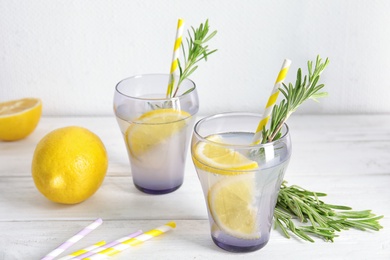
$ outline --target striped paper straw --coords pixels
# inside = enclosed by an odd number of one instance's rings
[[[171,98],[174,87],[177,82],[178,74],[178,62],[180,47],[181,45],[184,26],[184,20],[182,19],[178,19],[178,21],[176,35],[173,53],[172,61],[170,71],[170,77],[169,81],[166,96]]]
[[[97,248],[95,248],[92,250],[87,250],[90,252],[85,252],[81,255],[77,255],[77,257],[71,258],[74,260],[78,260],[86,258],[93,255],[106,249],[114,246],[119,244],[120,243],[142,234],[142,231],[140,230],[136,232],[128,235],[104,245]]]
[[[173,222],[169,222],[164,225],[159,227],[155,229],[150,230],[134,238],[132,238],[121,243],[113,247],[104,250],[96,254],[91,256],[90,258],[85,258],[90,260],[105,259],[109,257],[117,254],[133,246],[135,246],[144,242],[150,239],[160,235],[175,228],[177,223]]]
[[[99,226],[103,223],[103,221],[101,218],[97,219],[92,223],[70,238],[54,250],[52,251],[43,258],[41,259],[44,260],[52,260],[81,239]]]
[[[279,72],[278,76],[276,80],[271,94],[269,98],[264,111],[262,120],[260,121],[256,130],[256,132],[253,139],[253,143],[257,143],[260,142],[263,128],[266,126],[271,116],[273,108],[277,100],[279,93],[280,93],[279,88],[281,87],[284,80],[287,74],[291,64],[291,60],[287,59],[285,59]]]
[[[66,256],[59,259],[57,260],[63,260],[76,259],[75,257],[82,255],[93,250],[102,246],[106,244],[106,242],[105,241],[101,241],[95,244],[80,250],[74,252]]]

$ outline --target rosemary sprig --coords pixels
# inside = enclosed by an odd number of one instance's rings
[[[297,72],[297,76],[295,84],[290,83],[287,85],[283,83],[283,87],[278,90],[283,94],[284,98],[279,104],[274,106],[271,117],[271,121],[269,129],[263,128],[262,133],[262,143],[270,142],[278,139],[281,135],[280,131],[283,125],[293,112],[295,112],[300,105],[305,101],[309,99],[317,100],[317,98],[328,96],[326,92],[319,92],[324,86],[324,84],[318,84],[321,74],[330,62],[327,58],[324,63],[318,55],[313,69],[313,61],[308,61],[307,65],[308,67],[308,75],[305,75],[302,79],[302,70],[299,68]]]
[[[274,222],[275,228],[279,228],[286,237],[290,239],[290,232],[307,241],[314,242],[313,236],[322,238],[326,241],[333,241],[338,236],[337,232],[351,228],[358,229],[363,231],[368,229],[377,231],[382,228],[378,221],[384,216],[377,216],[369,210],[359,211],[352,211],[350,207],[327,204],[318,198],[327,195],[325,193],[315,192],[307,190],[295,185],[290,186],[284,181],[282,185],[278,196],[277,203],[274,214]],[[307,224],[298,226],[294,223],[297,221]]]
[[[378,221],[384,216],[377,216],[369,210],[359,211],[354,211],[349,207],[344,206],[327,204],[320,200],[319,197],[327,196],[325,193],[313,192],[294,185],[289,187],[283,182],[280,189],[274,214],[274,218],[275,228],[279,228],[286,237],[290,239],[290,232],[307,241],[314,242],[313,236],[321,237],[326,241],[333,241],[338,236],[337,232],[351,228],[362,230],[378,230],[382,228]],[[291,83],[285,84],[279,89],[284,97],[279,104],[274,106],[271,116],[271,120],[269,128],[264,127],[262,131],[262,143],[270,142],[278,139],[281,135],[281,128],[286,121],[290,116],[304,102],[309,99],[315,100],[321,97],[327,96],[327,92],[320,92],[324,85],[319,83],[320,76],[329,63],[327,58],[324,63],[318,55],[313,69],[313,61],[308,61],[308,75],[302,77],[302,70],[298,68],[295,86]],[[297,227],[296,222],[304,223]]]
[[[210,50],[208,45],[204,45],[213,38],[217,33],[217,31],[214,31],[209,34],[209,25],[208,20],[203,24],[202,22],[199,27],[195,29],[191,26],[192,34],[190,30],[188,30],[188,36],[186,39],[187,47],[187,51],[183,44],[181,45],[183,54],[184,62],[180,62],[178,59],[179,71],[179,78],[177,86],[174,91],[173,98],[177,94],[180,87],[181,83],[193,73],[198,67],[197,63],[202,60],[207,61],[208,56],[217,51],[218,49]]]

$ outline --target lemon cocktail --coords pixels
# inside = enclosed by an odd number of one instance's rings
[[[114,100],[114,108],[118,124],[123,135],[129,157],[134,184],[141,191],[152,194],[162,194],[171,192],[179,188],[183,183],[185,163],[190,138],[194,122],[194,116],[197,112],[199,107],[195,84],[190,80],[184,80],[176,97],[167,98],[163,87],[169,79],[169,74],[149,74],[128,78],[117,84]]]
[[[208,42],[216,35],[216,31],[210,32],[208,21],[200,24],[198,28],[191,28],[186,39],[187,46],[182,45],[184,19],[178,19],[173,55],[169,74],[152,74],[136,76],[123,80],[117,84],[114,99],[114,109],[117,120],[124,137],[131,165],[134,185],[139,189],[147,193],[160,194],[171,192],[179,188],[183,181],[185,161],[190,137],[194,121],[194,115],[198,112],[199,106],[198,97],[194,82],[187,78],[197,70],[200,61],[206,61],[208,56],[217,50],[209,50]],[[180,62],[179,55],[181,49],[184,54]]]
[[[253,144],[254,130],[262,115],[247,113],[225,113],[204,118],[195,125],[191,148],[192,157],[200,181],[202,186],[208,210],[212,239],[218,246],[226,250],[236,252],[245,252],[257,250],[263,247],[269,240],[273,214],[278,194],[291,154],[291,144],[287,125],[282,128],[282,137],[274,142],[263,144]]]

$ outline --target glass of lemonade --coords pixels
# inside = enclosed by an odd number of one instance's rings
[[[262,118],[260,114],[235,112],[214,115],[204,118],[196,123],[193,134],[191,148],[192,158],[203,190],[208,212],[212,239],[216,245],[225,250],[235,252],[248,252],[257,250],[265,246],[269,239],[277,197],[291,154],[291,144],[288,126],[284,124],[282,128],[282,137],[276,141],[264,144],[253,144],[254,131]]]
[[[124,79],[117,84],[114,97],[114,111],[127,148],[134,185],[143,192],[151,194],[163,194],[175,191],[182,185],[183,181],[186,156],[195,118],[194,115],[198,112],[199,104],[195,83],[188,79],[183,81],[176,96],[171,98],[166,98],[166,92],[170,74],[145,74]]]

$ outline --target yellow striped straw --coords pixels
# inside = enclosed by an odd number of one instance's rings
[[[178,61],[181,43],[182,43],[182,38],[184,26],[184,20],[180,18],[177,25],[176,35],[174,47],[172,61],[170,71],[170,77],[169,81],[166,95],[167,97],[171,97],[175,86],[177,83],[178,79]]]
[[[159,227],[148,231],[138,236],[125,241],[110,248],[108,248],[91,256],[88,258],[83,258],[86,259],[91,260],[106,259],[110,256],[116,255],[117,254],[133,246],[139,245],[148,240],[163,234],[175,228],[177,223],[173,222],[169,222]]]
[[[106,244],[106,242],[105,241],[101,241],[96,243],[95,244],[80,250],[74,252],[70,254],[59,259],[57,260],[66,260],[71,259],[75,257],[79,256],[85,253],[93,250],[102,246]]]
[[[263,129],[267,124],[268,123],[272,113],[272,110],[277,100],[279,93],[280,93],[279,88],[281,87],[284,80],[287,74],[291,64],[291,60],[287,59],[285,59],[280,70],[276,80],[271,94],[266,105],[263,115],[262,119],[259,123],[255,134],[253,139],[253,143],[258,143],[261,141],[262,131]]]

